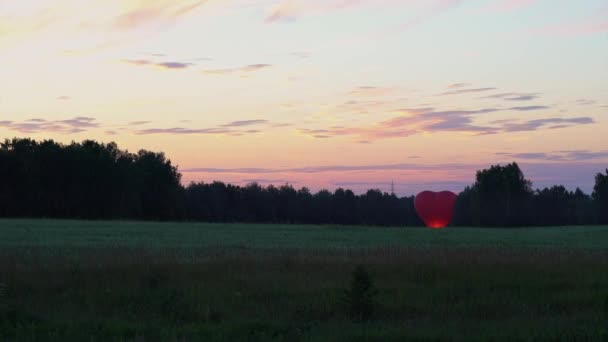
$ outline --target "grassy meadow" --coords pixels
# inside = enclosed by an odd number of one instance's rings
[[[450,228],[441,230],[401,227],[329,226],[294,225],[175,223],[101,221],[38,220],[0,220],[0,248],[17,248],[47,247],[62,250],[69,247],[110,247],[156,249],[175,249],[188,250],[205,248],[286,249],[300,248],[307,249],[346,249],[395,247],[404,248],[543,248],[558,248],[594,250],[608,250],[608,226],[550,227],[522,229],[482,228]]]
[[[511,229],[449,228],[441,231],[418,228],[402,228],[180,223],[102,222],[47,220],[0,220],[0,340],[5,341],[192,341],[402,341],[407,340],[502,341],[604,341],[608,339],[608,226]],[[347,292],[351,285],[353,271],[358,264],[369,272],[374,288],[372,314],[366,321],[355,321]]]

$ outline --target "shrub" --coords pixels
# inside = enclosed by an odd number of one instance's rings
[[[374,298],[377,293],[371,276],[363,266],[359,265],[355,269],[352,276],[350,287],[345,294],[345,299],[348,309],[348,314],[354,321],[359,322],[368,321],[371,317],[374,311],[375,302]]]
[[[6,284],[0,282],[0,313],[1,313],[6,310],[7,305],[6,300]]]

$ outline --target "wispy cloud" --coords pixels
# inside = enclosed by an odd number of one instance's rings
[[[548,108],[544,106],[531,106],[529,107],[513,107],[505,109],[491,108],[485,108],[474,110],[451,110],[443,111],[432,108],[417,108],[400,110],[401,115],[371,125],[365,126],[326,128],[300,128],[299,133],[316,138],[347,137],[352,137],[359,141],[367,142],[381,139],[405,137],[427,132],[433,133],[444,132],[453,132],[466,133],[472,135],[482,135],[514,132],[533,131],[541,129],[554,129],[591,124],[595,122],[591,117],[575,117],[571,118],[551,117],[539,119],[527,120],[506,119],[492,121],[488,124],[482,125],[475,123],[476,117],[503,111],[528,111]]]
[[[360,194],[371,188],[377,188],[388,192],[390,188],[390,179],[394,179],[398,194],[411,195],[424,190],[450,190],[458,192],[463,190],[465,186],[473,183],[475,172],[488,167],[489,163],[450,163],[429,165],[409,163],[396,164],[327,165],[286,168],[258,168],[254,167],[226,168],[192,167],[180,170],[189,179],[198,180],[202,178],[213,179],[232,179],[236,182],[247,183],[257,180],[277,180],[290,179],[289,183],[302,179],[315,180],[315,184],[306,180],[306,185],[318,189],[323,188],[347,187]],[[527,178],[532,180],[535,188],[561,184],[571,189],[579,187],[586,191],[591,191],[593,186],[593,176],[605,168],[605,164],[592,161],[545,161],[529,159],[519,163]],[[499,162],[505,163],[515,160],[510,156],[498,154]],[[286,174],[290,178],[284,178]]]
[[[468,83],[452,83],[447,86],[448,89],[453,89],[466,87],[471,85]]]
[[[184,135],[193,135],[191,134],[208,135],[228,134],[237,133],[234,131],[229,129],[215,128],[193,129],[189,128],[177,127],[170,128],[152,128],[139,130],[134,133],[141,135],[163,134]]]
[[[308,173],[310,174],[328,172],[370,171],[407,170],[439,170],[448,168],[452,170],[467,169],[471,166],[464,164],[437,164],[433,165],[411,164],[402,163],[400,164],[378,164],[356,165],[333,165],[287,168],[209,168],[205,167],[187,168],[180,171],[188,173],[196,172],[217,173],[235,173],[258,174],[283,173]]]
[[[212,75],[225,75],[238,73],[245,74],[253,72],[272,67],[272,64],[251,64],[241,67],[234,68],[216,69],[212,69],[204,70],[204,73]]]
[[[501,122],[502,132],[511,132],[534,131],[543,128],[554,129],[558,129],[581,125],[586,125],[596,123],[593,119],[589,117],[561,118],[551,117],[553,118],[549,118],[530,120],[521,122],[521,121],[510,120]]]
[[[378,100],[372,99],[374,100],[350,100],[346,101],[341,104],[337,105],[335,109],[341,113],[364,114],[374,113],[383,110],[381,109],[387,105],[392,103],[392,101]]]
[[[600,159],[608,159],[608,151],[573,150],[564,150],[566,151],[540,152],[514,153],[496,153],[500,156],[508,156],[509,158],[531,160],[558,161],[584,161]]]
[[[241,184],[249,184],[254,183],[267,185],[274,184],[272,185],[293,184],[297,184],[301,182],[292,180],[287,179],[267,178],[249,178],[247,179],[242,179]]]
[[[75,118],[64,120],[49,120],[37,118],[27,120],[19,122],[9,121],[0,121],[0,127],[19,132],[31,134],[36,133],[49,133],[70,134],[83,132],[93,128],[97,128],[101,125],[97,123],[95,118],[85,117],[73,117]]]
[[[389,87],[367,86],[359,86],[352,89],[348,94],[352,96],[363,97],[376,97],[383,96],[395,93],[398,90],[394,87]]]
[[[396,6],[413,5],[417,2],[401,0],[281,0],[270,8],[269,14],[266,17],[266,22],[269,23],[289,21],[294,21],[304,16],[319,15],[365,6],[370,7]],[[406,29],[417,25],[436,15],[460,5],[464,0],[434,0],[426,10],[411,20],[399,25],[400,30]]]
[[[603,7],[597,9],[593,12],[594,14],[568,21],[567,22],[555,23],[532,29],[528,33],[538,34],[543,36],[564,37],[574,37],[584,35],[588,35],[608,32],[608,6],[604,5]]]
[[[305,14],[313,11],[314,7],[304,2],[296,1],[292,0],[290,1],[283,1],[277,4],[272,8],[270,13],[266,18],[266,22],[275,22],[288,19],[293,20]]]
[[[136,60],[123,60],[123,62],[129,64],[139,66],[150,66],[159,67],[159,68],[172,70],[185,69],[194,65],[190,63],[171,61],[161,62],[156,62],[144,59],[138,59]]]
[[[442,13],[460,6],[463,0],[435,0],[427,11],[399,25],[394,31],[399,32],[410,29],[430,20],[434,17]]]
[[[404,193],[409,195],[424,190],[443,190],[447,189],[460,191],[472,183],[471,181],[465,180],[458,181],[434,181],[436,182],[429,181],[425,182],[411,181],[402,181],[390,183],[379,181],[334,181],[330,183],[333,187],[355,188],[355,190],[362,189],[378,189],[388,192],[388,187],[394,188],[396,193],[400,194]]]
[[[188,1],[153,0],[155,1],[149,1],[139,2],[116,17],[113,24],[116,29],[127,30],[138,29],[152,23],[172,24],[178,18],[204,4],[208,0]]]
[[[545,109],[549,109],[551,107],[545,106],[535,105],[537,106],[525,106],[513,107],[509,108],[509,110],[518,111],[532,111]]]
[[[292,52],[290,55],[298,58],[305,59],[310,57],[310,53],[303,51],[295,51],[297,52]]]
[[[510,92],[496,94],[480,97],[482,99],[501,99],[507,101],[529,101],[537,99],[540,97],[540,93],[530,93]]]
[[[209,128],[188,128],[182,127],[160,128],[151,128],[141,129],[134,131],[135,134],[140,135],[168,134],[179,135],[226,135],[237,136],[249,134],[255,134],[265,132],[261,128],[267,129],[279,127],[277,123],[273,123],[268,120],[260,119],[253,119],[249,120],[243,120],[235,121]],[[256,128],[250,128],[253,126],[259,126]]]
[[[439,95],[441,96],[448,95],[457,95],[462,94],[477,93],[490,91],[495,90],[498,88],[490,87],[485,87],[483,88],[476,88],[462,89],[452,90],[440,93]]]
[[[99,123],[95,118],[87,117],[74,117],[74,118],[62,120],[48,120],[40,118],[34,118],[23,121],[0,120],[0,128],[4,128],[22,133],[56,133],[63,134],[78,133],[96,129],[105,128],[105,133],[109,135],[116,135],[119,131],[139,135],[169,134],[178,135],[226,135],[237,136],[241,135],[262,133],[267,129],[286,127],[287,124],[281,123],[274,123],[267,120],[259,119],[245,120],[235,121],[209,128],[175,127],[151,127],[152,121],[143,120],[139,121],[132,121],[122,125],[104,124]]]
[[[163,62],[155,64],[158,66],[161,67],[168,69],[184,69],[192,65],[191,63],[175,62]]]
[[[483,93],[498,90],[496,87],[478,87],[472,88],[470,83],[455,83],[447,86],[446,90],[436,95],[442,96]],[[499,99],[507,101],[531,101],[539,98],[541,94],[540,93],[522,92],[502,92],[478,97],[478,99]]]
[[[533,5],[540,0],[495,0],[482,9],[485,12],[508,12],[517,10],[521,10],[529,7]]]
[[[52,2],[48,1],[41,1],[38,5],[31,1],[24,0],[22,1],[8,1],[0,3],[0,26],[2,29],[2,34],[1,38],[5,40],[11,38],[18,41],[26,39],[37,33],[45,30],[58,21],[56,8]]]
[[[182,17],[203,5],[209,0],[152,0],[148,1],[132,0],[77,1],[39,0],[20,0],[0,2],[0,23],[3,33],[1,38],[19,43],[31,40],[41,39],[47,42],[52,40],[54,44],[48,44],[62,51],[68,51],[73,54],[95,51],[122,44],[172,26]]]
[[[359,6],[373,4],[373,5],[397,3],[399,1],[389,0],[282,0],[270,8],[270,11],[266,18],[266,22],[271,23],[281,21],[293,21],[303,16],[312,15],[318,15]]]
[[[222,125],[220,126],[223,127],[239,127],[257,125],[266,124],[270,122],[267,120],[257,119],[253,119],[255,120],[249,120],[233,121],[233,122]]]
[[[608,32],[608,20],[606,19],[601,20],[599,19],[589,21],[584,21],[571,23],[551,25],[537,30],[540,33],[544,35],[548,35],[568,37],[582,35],[599,33]]]
[[[390,23],[378,29],[374,29],[362,34],[361,33],[353,34],[348,38],[341,41],[341,45],[354,45],[369,44],[390,36],[394,36],[419,26],[446,12],[457,8],[462,4],[464,0],[437,0],[419,1],[397,0],[334,0],[337,6],[331,7],[321,7],[325,9],[318,12],[323,13],[331,12],[336,9],[341,9],[353,7],[360,5],[389,6],[401,6],[413,14],[401,20],[397,23]],[[295,19],[300,16],[281,15],[283,16],[270,16],[270,22],[281,20]],[[309,1],[310,5],[314,4],[314,1]]]
[[[145,125],[151,123],[151,121],[133,121],[128,123],[129,126],[138,126]]]
[[[586,106],[593,105],[597,104],[597,101],[588,99],[578,99],[574,102],[577,104],[582,106]]]

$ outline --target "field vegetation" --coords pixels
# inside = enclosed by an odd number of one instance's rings
[[[64,221],[46,220],[4,220],[0,222],[0,340],[15,341],[63,340],[112,341],[401,341],[405,340],[584,341],[605,341],[608,337],[608,226],[504,229],[452,228],[441,231],[413,228],[266,225]]]

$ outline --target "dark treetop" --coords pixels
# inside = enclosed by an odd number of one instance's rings
[[[161,220],[184,220],[218,222],[296,223],[329,224],[402,225],[417,226],[422,224],[413,207],[413,197],[399,197],[372,188],[360,196],[349,190],[339,188],[333,192],[327,190],[311,193],[307,188],[295,189],[290,185],[264,187],[254,183],[244,186],[237,186],[220,182],[181,184],[181,175],[164,154],[142,150],[136,153],[120,150],[115,143],[104,144],[89,140],[80,143],[62,144],[49,140],[39,142],[29,139],[14,139],[0,143],[0,217],[30,217],[53,218]],[[608,169],[605,175],[598,172],[592,197],[577,189],[573,193],[558,185],[549,188],[534,190],[515,162],[507,165],[496,165],[476,173],[476,182],[459,194],[453,225],[490,226],[566,225],[608,223]]]

